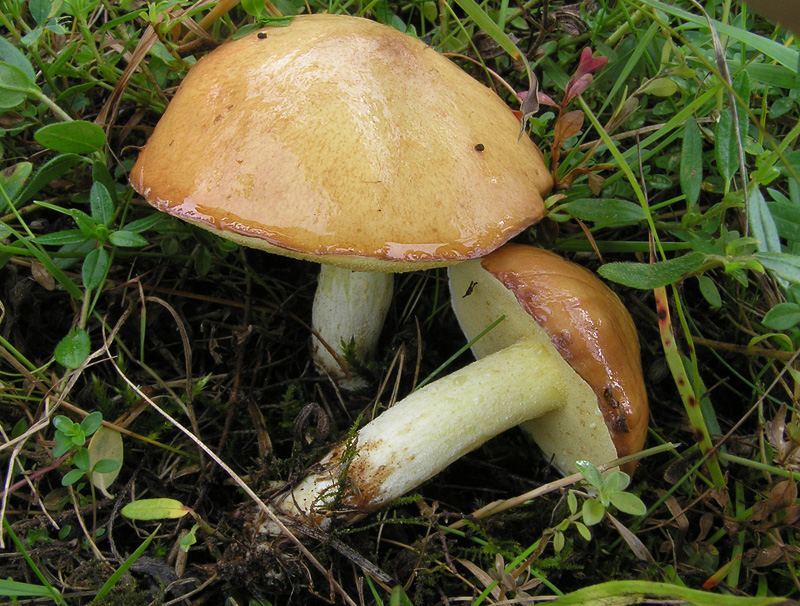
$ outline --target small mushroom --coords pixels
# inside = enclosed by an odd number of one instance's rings
[[[376,346],[391,296],[392,273],[446,266],[491,252],[544,216],[542,193],[550,190],[553,181],[537,148],[526,135],[519,139],[519,121],[497,95],[422,41],[366,19],[336,15],[295,16],[288,27],[273,27],[225,44],[199,60],[187,75],[141,153],[130,177],[133,187],[155,207],[245,246],[324,264],[312,312],[315,331],[342,357],[341,343],[354,341],[357,356],[367,360]],[[338,378],[348,374],[316,339],[313,346],[318,367]]]
[[[587,460],[597,465],[641,449],[646,432],[647,402],[639,359],[639,344],[631,318],[615,294],[590,272],[547,252],[527,246],[508,245],[483,259],[468,261],[450,268],[453,307],[468,338],[474,337],[502,316],[506,318],[472,347],[479,360],[416,391],[361,429],[349,455],[344,444],[334,448],[295,488],[274,502],[285,515],[324,525],[332,515],[355,518],[405,494],[493,436],[519,424],[529,431],[560,471],[572,471],[575,461]],[[269,533],[268,523],[261,528]]]
[[[589,271],[550,252],[529,246],[509,244],[480,261],[467,263],[450,269],[452,305],[464,333],[470,341],[501,314],[506,319],[471,347],[478,359],[535,334],[540,339],[543,335],[536,327],[544,329],[544,335],[584,382],[591,387],[608,432],[587,432],[581,439],[594,441],[610,439],[615,450],[592,462],[602,462],[611,458],[614,452],[620,457],[641,451],[645,440],[648,418],[647,396],[641,367],[639,341],[633,320],[616,294]],[[522,424],[561,472],[570,473],[577,457],[564,436],[575,435],[565,426],[572,423],[565,411]],[[636,463],[629,463],[622,470],[632,474]]]

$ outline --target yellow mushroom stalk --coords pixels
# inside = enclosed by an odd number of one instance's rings
[[[570,455],[603,463],[616,457],[612,440],[586,440],[585,435],[603,428],[603,420],[593,392],[585,382],[577,380],[574,372],[547,340],[529,339],[479,360],[414,392],[361,429],[353,445],[356,454],[348,460],[344,443],[334,447],[297,486],[274,502],[275,508],[287,517],[313,525],[326,526],[332,517],[358,518],[409,492],[491,438],[526,421],[563,410],[571,422],[562,436],[565,445],[570,445]],[[261,532],[270,533],[276,531],[265,518],[257,527]]]

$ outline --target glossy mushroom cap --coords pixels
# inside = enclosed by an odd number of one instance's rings
[[[789,29],[797,35],[800,35],[800,3],[796,0],[746,0],[747,4],[751,5],[755,10],[771,20]]]
[[[451,269],[451,285],[454,309],[469,340],[502,314],[507,318],[472,347],[476,357],[481,358],[539,333],[535,326],[543,328],[553,345],[574,370],[593,390],[618,456],[622,456],[640,451],[645,441],[648,418],[647,396],[641,367],[638,337],[631,317],[617,296],[591,272],[552,253],[531,246],[507,245],[487,257]],[[566,472],[571,472],[570,456],[564,452],[563,434],[554,431],[546,416],[523,425],[548,455],[554,455],[556,464]],[[636,465],[629,465],[622,469],[630,474]],[[592,439],[588,434],[581,439]]]
[[[553,182],[537,148],[525,135],[518,142],[519,122],[499,97],[440,54],[417,39],[366,19],[332,15],[296,16],[288,27],[272,27],[224,45],[198,61],[188,74],[139,157],[130,177],[133,185],[153,206],[247,246],[362,271],[401,271],[440,266],[486,254],[543,217],[542,193],[549,190]]]

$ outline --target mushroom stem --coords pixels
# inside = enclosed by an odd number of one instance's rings
[[[288,517],[323,526],[332,515],[353,519],[376,509],[410,491],[489,439],[513,426],[544,416],[569,417],[570,422],[554,442],[569,446],[570,456],[577,454],[598,464],[617,457],[611,439],[575,443],[582,433],[574,428],[591,425],[603,427],[603,420],[592,389],[581,380],[551,345],[531,339],[522,341],[473,363],[416,391],[358,431],[354,455],[349,458],[344,443],[334,447],[308,476],[274,505]],[[271,532],[266,522],[261,525],[261,532]],[[558,458],[562,448],[556,445]]]
[[[393,289],[393,275],[379,272],[360,272],[325,264],[322,265],[312,311],[312,327],[339,356],[341,363],[345,363],[344,344],[353,343],[353,352],[360,364],[373,358],[391,300]],[[355,374],[354,369],[343,366],[320,342],[316,337],[312,337],[312,355],[318,371],[332,376],[343,389],[353,390],[366,386],[366,381]]]

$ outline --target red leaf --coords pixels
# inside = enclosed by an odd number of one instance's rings
[[[592,50],[587,46],[582,52],[578,68],[574,77],[578,79],[585,75],[589,74],[603,66],[608,61],[608,57],[600,56],[596,57],[592,57]]]
[[[550,106],[557,107],[556,103],[551,97],[544,93],[538,91],[538,100],[540,104]]]
[[[575,97],[580,94],[590,86],[593,80],[593,76],[590,74],[585,74],[578,78],[573,78],[568,84],[565,93],[565,105]]]

